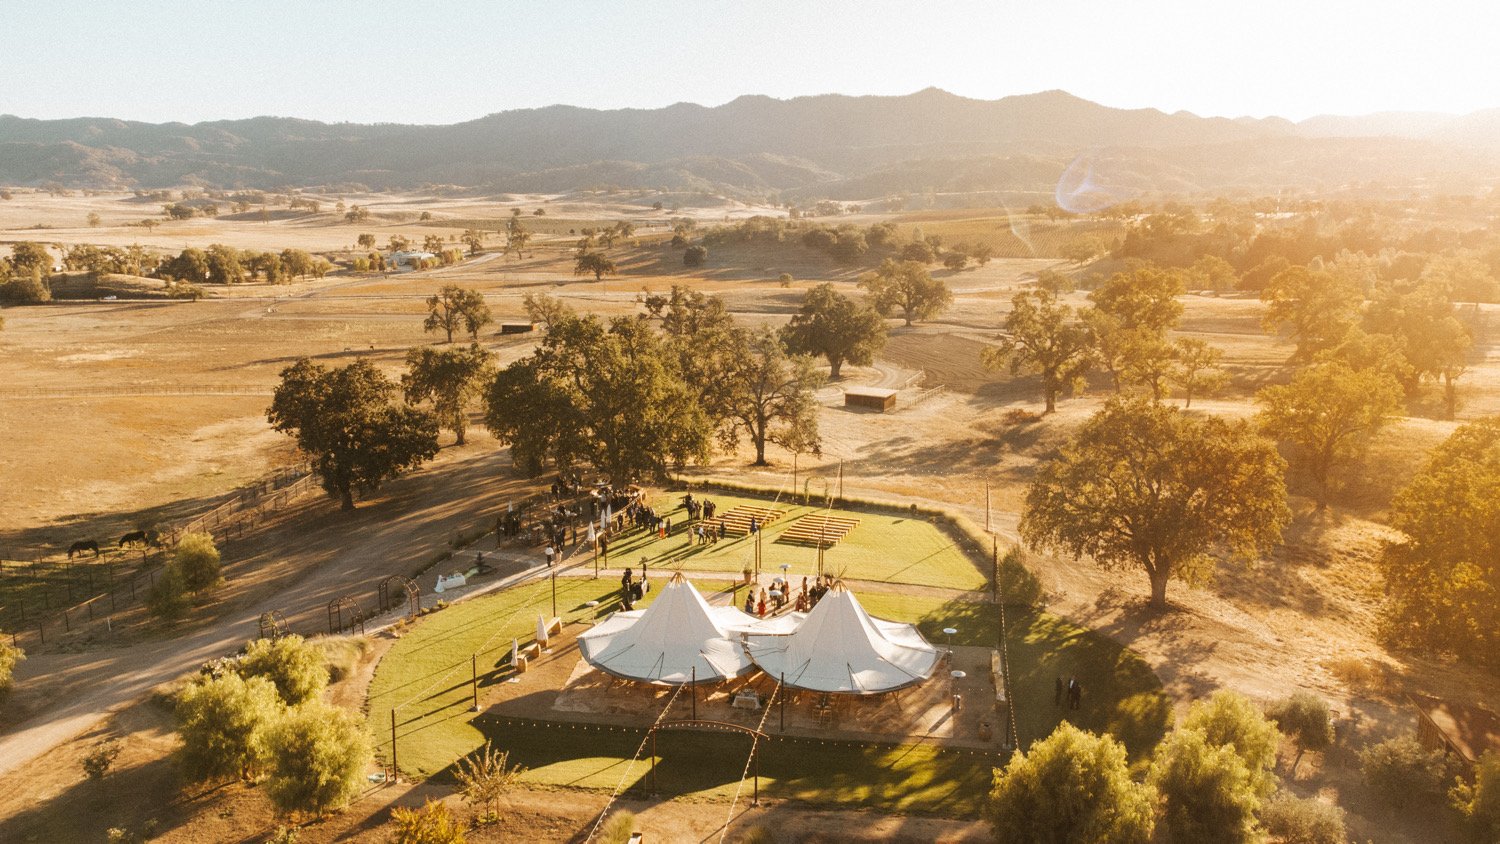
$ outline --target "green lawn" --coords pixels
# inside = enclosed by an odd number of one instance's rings
[[[1112,733],[1125,743],[1135,760],[1149,753],[1165,732],[1172,716],[1171,705],[1151,667],[1133,652],[1100,635],[1044,611],[1007,608],[1007,649],[1011,659],[1011,678],[1020,748],[1048,735],[1065,717],[1081,728]],[[862,605],[874,616],[917,623],[925,636],[934,643],[945,643],[944,627],[955,627],[954,645],[994,646],[998,638],[998,615],[992,605],[949,601],[927,597],[871,594],[859,595]],[[1074,712],[1054,705],[1054,682],[1056,677],[1077,677],[1084,690],[1083,706]]]
[[[481,685],[499,680],[495,669],[508,658],[510,638],[531,639],[537,612],[550,612],[550,586],[545,581],[459,604],[419,621],[386,655],[371,682],[369,719],[384,758],[389,758],[390,708],[397,702],[400,764],[407,775],[445,777],[452,762],[490,740],[529,768],[525,780],[538,784],[612,790],[623,781],[626,787],[645,788],[648,766],[644,760],[628,765],[644,734],[640,730],[587,728],[561,723],[527,722],[470,714],[469,655],[480,650]],[[1102,637],[1041,611],[1013,611],[1007,621],[1021,747],[1049,733],[1067,713],[1083,728],[1116,732],[1139,760],[1160,738],[1171,710],[1155,676],[1137,656]],[[886,810],[973,816],[989,784],[994,758],[922,745],[864,746],[777,739],[761,749],[761,791],[772,797],[815,804],[863,805]],[[662,793],[694,799],[722,799],[732,794],[744,765],[747,737],[693,732],[659,736],[658,788]],[[944,642],[942,627],[958,628],[953,644],[983,646],[996,642],[999,620],[992,606],[923,597],[865,594],[858,597],[872,614],[917,623],[932,642]],[[558,581],[558,607],[567,619],[589,619],[616,609],[614,581],[564,578]],[[1072,714],[1052,704],[1053,679],[1077,675],[1086,690],[1084,708]],[[726,583],[695,583],[706,595],[727,587]],[[582,607],[586,600],[602,600],[598,609]]]
[[[710,491],[695,493],[695,497],[712,499],[723,514],[742,504],[787,510],[786,514],[760,532],[762,571],[777,575],[783,563],[790,565],[789,573],[794,580],[817,573],[818,553],[816,547],[779,542],[778,538],[801,516],[829,512],[833,515],[857,519],[861,522],[838,545],[824,550],[823,571],[854,579],[972,590],[987,588],[986,563],[977,562],[954,543],[954,539],[926,519],[814,506]],[[652,568],[659,566],[696,571],[721,571],[734,574],[754,564],[756,540],[749,537],[728,538],[714,545],[693,546],[687,533],[676,528],[688,519],[679,492],[659,496],[653,503],[660,514],[674,522],[674,535],[662,541],[653,533],[635,530],[609,545],[610,565],[617,567],[638,565],[644,556]]]

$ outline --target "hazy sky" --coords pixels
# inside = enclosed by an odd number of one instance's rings
[[[108,116],[155,121],[194,121],[271,114],[330,120],[451,123],[502,110],[562,103],[598,108],[657,107],[681,101],[716,105],[750,92],[784,98],[817,93],[904,94],[930,86],[984,99],[1058,88],[1107,105],[1233,116],[1359,114],[1382,110],[1465,111],[1500,106],[1500,50],[1493,45],[1500,5],[1479,2],[1346,0],[1180,0],[1049,0],[970,2],[713,2],[600,2],[225,0],[2,0],[7,32],[0,58],[0,112],[32,117]]]

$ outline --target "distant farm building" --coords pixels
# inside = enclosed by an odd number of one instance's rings
[[[535,330],[535,324],[531,322],[503,322],[500,326],[500,334],[504,335],[529,333]]]
[[[1439,750],[1461,761],[1467,775],[1472,776],[1479,758],[1488,751],[1500,752],[1500,716],[1485,709],[1459,704],[1420,694],[1411,694],[1410,698],[1418,713],[1417,735],[1421,743],[1429,749]]]
[[[433,253],[422,251],[397,251],[392,254],[391,262],[393,266],[402,266],[418,264],[424,261],[435,260],[438,256]]]
[[[869,387],[851,387],[844,390],[845,402],[845,407],[871,409],[882,412],[888,411],[895,407],[898,390]]]

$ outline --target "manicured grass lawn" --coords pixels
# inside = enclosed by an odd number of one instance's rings
[[[538,613],[551,617],[551,584],[544,580],[457,604],[418,620],[387,653],[376,670],[368,695],[368,719],[381,758],[389,762],[392,706],[397,708],[398,761],[403,772],[428,777],[483,744],[483,736],[470,723],[472,655],[477,654],[480,690],[501,681],[509,661],[512,638],[524,645],[534,640]],[[619,608],[619,581],[611,579],[561,578],[557,580],[557,609],[565,622],[603,618]],[[706,597],[728,586],[728,581],[694,583]],[[656,586],[636,608],[649,605],[663,580],[655,579]],[[590,600],[601,601],[597,609],[584,606]]]
[[[961,589],[984,589],[988,584],[986,570],[954,543],[953,538],[926,519],[804,505],[792,501],[745,497],[714,491],[694,493],[715,502],[721,515],[742,504],[788,511],[761,532],[761,569],[773,575],[780,573],[782,563],[791,565],[788,572],[794,582],[817,573],[818,553],[816,547],[776,541],[801,516],[827,513],[836,516],[858,519],[860,523],[835,546],[824,550],[823,571],[851,579],[879,581]],[[610,544],[610,566],[638,566],[644,556],[650,565],[696,571],[740,572],[747,565],[753,567],[756,541],[750,537],[730,537],[714,545],[693,546],[686,530],[687,514],[681,503],[681,493],[672,493],[652,501],[659,514],[672,520],[675,533],[663,541],[647,531],[633,531]]]
[[[481,685],[497,681],[513,635],[524,643],[533,636],[537,612],[550,612],[550,584],[540,582],[460,604],[419,621],[385,656],[372,681],[369,704],[370,724],[388,760],[391,705],[404,702],[397,716],[401,768],[409,775],[445,777],[454,760],[492,741],[529,769],[524,779],[535,784],[612,790],[623,781],[626,788],[644,788],[649,766],[645,759],[629,764],[645,733],[632,729],[603,729],[484,716],[477,721],[469,711],[469,656],[480,650]],[[1155,676],[1138,657],[1108,640],[1044,612],[1012,610],[1008,638],[1021,747],[1048,734],[1067,714],[1083,728],[1114,731],[1139,759],[1160,738],[1171,710]],[[761,749],[761,789],[767,796],[816,804],[864,805],[885,810],[973,816],[990,785],[994,757],[942,750],[930,745],[863,746],[773,739]],[[663,732],[658,739],[658,787],[662,794],[699,799],[721,799],[733,795],[746,759],[749,738],[732,734]],[[858,597],[873,615],[917,623],[932,642],[944,642],[943,627],[956,627],[955,645],[993,646],[998,634],[998,616],[992,606],[925,597],[865,594]],[[600,617],[616,608],[614,581],[565,578],[558,581],[558,606],[568,619]],[[1071,713],[1052,704],[1053,679],[1077,675],[1085,690],[1083,709]],[[707,595],[726,587],[727,583],[695,583]],[[601,600],[598,611],[581,606],[588,600]]]
[[[758,749],[761,796],[822,805],[864,806],[889,811],[929,813],[956,816],[977,816],[981,799],[990,787],[995,756],[965,751],[945,751],[931,745],[866,745],[773,737]],[[641,730],[602,730],[557,723],[483,718],[479,725],[495,746],[510,749],[512,760],[527,766],[526,780],[539,784],[612,790],[623,782],[624,788],[641,794],[650,788],[649,746],[634,764],[629,763],[646,734]],[[750,736],[696,731],[662,731],[657,738],[656,790],[662,795],[693,800],[730,800],[739,786],[750,748]],[[742,802],[749,802],[753,784],[747,777],[740,795]]]
[[[1007,607],[1007,650],[1011,659],[1011,682],[1017,721],[1018,746],[1024,749],[1036,740],[1047,736],[1065,719],[1084,729],[1111,733],[1125,743],[1133,758],[1140,759],[1161,739],[1171,718],[1171,705],[1151,667],[1134,653],[1107,638],[1044,611]],[[880,617],[916,623],[930,642],[945,643],[944,627],[956,628],[952,644],[995,647],[1000,622],[994,605],[952,601],[920,596],[869,594],[857,596],[869,613]],[[1074,712],[1054,704],[1054,682],[1056,677],[1077,677],[1083,689],[1082,707]]]

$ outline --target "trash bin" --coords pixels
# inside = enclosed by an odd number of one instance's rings
[[[986,720],[980,722],[978,730],[978,736],[981,741],[991,741],[993,738],[993,731],[991,723]]]

